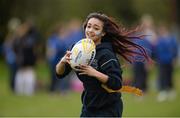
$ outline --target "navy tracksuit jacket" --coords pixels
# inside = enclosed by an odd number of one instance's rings
[[[83,82],[84,90],[82,94],[81,99],[83,105],[82,110],[81,117],[120,117],[122,116],[123,104],[121,98],[121,93],[109,93],[101,87],[102,83],[98,80],[96,78],[85,75],[79,75],[77,71],[76,73],[79,79]],[[121,88],[122,86],[122,73],[119,62],[114,52],[113,51],[111,43],[105,42],[96,46],[96,55],[94,60],[91,66],[97,70],[109,76],[107,83],[106,81],[106,86],[109,88],[116,90]],[[71,67],[67,64],[65,68],[65,71],[63,75],[57,75],[61,77],[66,75],[71,71]]]

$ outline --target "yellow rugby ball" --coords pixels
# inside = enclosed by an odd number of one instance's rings
[[[80,64],[89,65],[91,64],[95,57],[96,51],[95,47],[96,47],[93,41],[94,40],[92,40],[88,38],[84,38],[86,39],[82,39],[76,43],[73,47],[71,51],[71,59],[70,64],[73,69],[76,69],[74,68],[80,65]]]

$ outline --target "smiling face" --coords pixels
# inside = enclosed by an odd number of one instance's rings
[[[101,43],[101,39],[103,35],[104,37],[105,33],[103,31],[103,22],[100,20],[96,18],[90,18],[88,22],[87,23],[87,27],[86,25],[85,32],[86,38],[89,38],[93,40],[96,45]]]

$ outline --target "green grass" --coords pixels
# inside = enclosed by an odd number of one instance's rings
[[[14,116],[18,117],[23,116],[36,116],[40,117],[47,116],[51,117],[56,116],[67,116],[69,117],[76,116],[78,117],[81,111],[80,93],[72,92],[65,96],[62,96],[58,94],[53,94],[53,95],[48,93],[47,88],[49,81],[49,76],[48,69],[47,65],[43,63],[38,63],[40,64],[36,67],[38,79],[41,83],[41,88],[37,91],[35,95],[30,97],[24,96],[18,96],[13,94],[10,90],[8,84],[8,79],[9,75],[8,74],[8,70],[5,64],[6,63],[0,62],[0,113],[0,117],[5,116],[3,117],[10,116]],[[175,85],[177,92],[177,98],[173,101],[168,101],[160,103],[156,101],[157,89],[156,91],[155,85],[155,81],[156,71],[154,70],[151,72],[149,81],[149,85],[150,89],[147,95],[145,95],[143,100],[140,100],[136,97],[130,94],[124,93],[122,97],[124,102],[124,107],[123,116],[128,117],[134,117],[134,116],[138,117],[143,116],[143,117],[147,116],[151,117],[156,116],[154,117],[166,116],[164,117],[180,116],[180,111],[179,113],[180,105],[180,78],[179,80],[180,74],[180,69],[176,67],[175,74]],[[130,72],[127,71],[129,70],[124,69],[124,74],[125,78],[130,78]]]
[[[1,103],[0,112],[1,116],[79,116],[80,112],[80,106],[79,95],[74,93],[69,95],[65,97],[59,96],[55,96],[49,95],[45,93],[39,93],[38,95],[31,97],[17,96],[11,95],[7,95],[0,98],[0,101],[4,101]]]

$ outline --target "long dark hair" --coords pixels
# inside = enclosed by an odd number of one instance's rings
[[[102,38],[102,42],[111,42],[112,44],[113,49],[115,52],[116,53],[123,57],[124,59],[131,63],[135,61],[135,56],[138,55],[142,57],[145,57],[145,59],[149,60],[149,56],[147,54],[145,49],[141,46],[133,42],[132,39],[141,39],[144,35],[135,36],[138,30],[138,28],[133,29],[129,30],[128,30],[121,26],[117,23],[111,18],[104,14],[95,12],[94,13],[90,13],[87,17],[83,25],[84,30],[84,32],[87,25],[88,20],[91,18],[96,18],[100,20],[104,23],[103,30],[105,33],[105,34]]]

